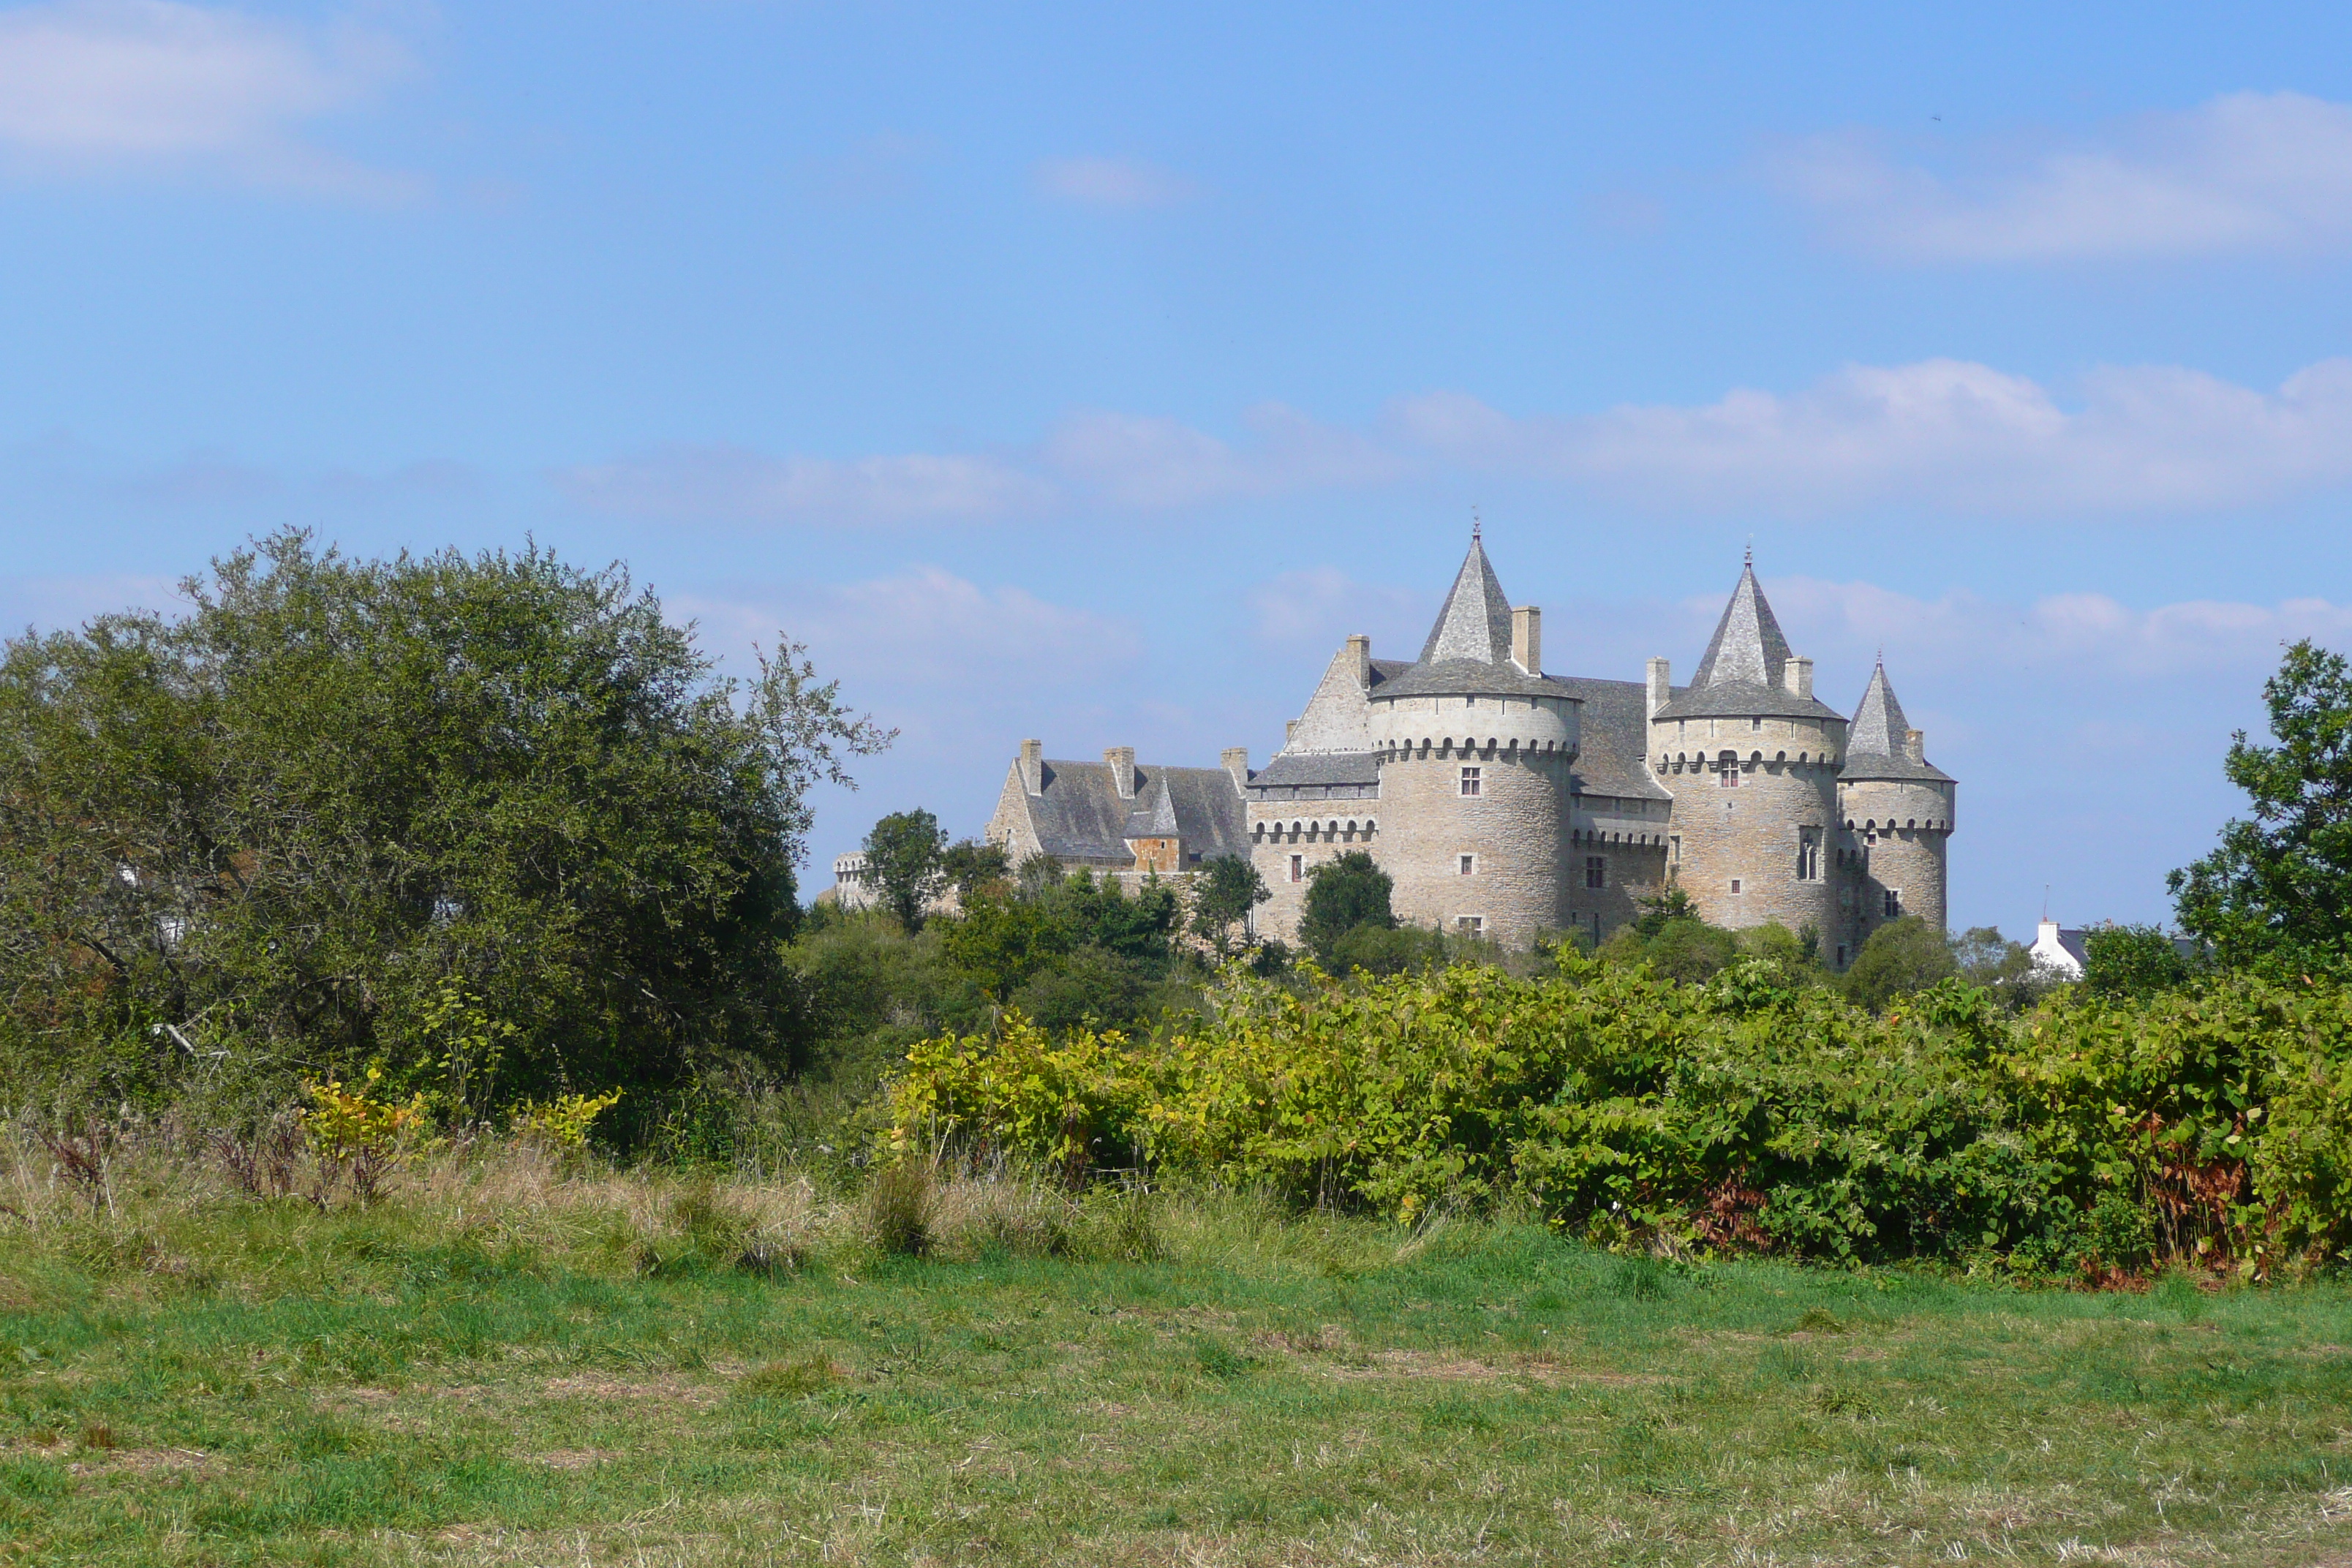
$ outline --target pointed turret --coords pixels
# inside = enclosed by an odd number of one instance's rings
[[[1752,555],[1744,560],[1740,576],[1688,686],[1674,691],[1669,700],[1653,711],[1653,719],[1747,717],[1821,718],[1843,721],[1843,716],[1812,697],[1812,661],[1794,655],[1753,571]]]
[[[1875,665],[1866,689],[1848,728],[1846,756],[1841,773],[1844,779],[1913,780],[1946,781],[1951,777],[1925,761],[1923,733],[1911,728],[1884,668],[1883,657]]]
[[[1787,665],[1791,656],[1790,647],[1753,572],[1752,557],[1744,563],[1742,574],[1690,684],[1696,689],[1738,684],[1776,689],[1783,688]]]
[[[1474,532],[1469,551],[1424,645],[1420,659],[1424,665],[1460,659],[1496,665],[1509,659],[1512,645],[1510,606],[1477,535]]]
[[[1558,688],[1544,681],[1538,673],[1536,612],[1529,608],[1518,610],[1518,635],[1515,640],[1515,613],[1486,555],[1478,533],[1474,530],[1468,551],[1427,637],[1419,661],[1383,688],[1391,696],[1450,694],[1498,696],[1558,695]]]

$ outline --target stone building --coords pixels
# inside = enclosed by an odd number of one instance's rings
[[[1792,652],[1748,563],[1687,686],[1675,686],[1667,658],[1651,658],[1643,681],[1554,675],[1542,668],[1540,610],[1509,604],[1475,530],[1469,551],[1417,659],[1378,659],[1367,637],[1347,637],[1267,765],[1251,772],[1244,750],[1227,750],[1222,769],[1139,769],[1125,748],[1095,763],[1048,763],[1032,740],[1010,770],[988,835],[1020,857],[1039,852],[1128,878],[1187,873],[1218,854],[1248,854],[1274,896],[1256,916],[1261,932],[1293,938],[1314,867],[1352,848],[1367,851],[1392,878],[1399,918],[1519,945],[1571,929],[1599,941],[1637,915],[1639,900],[1671,884],[1685,889],[1705,919],[1733,929],[1773,922],[1817,933],[1823,957],[1842,968],[1877,924],[1911,913],[1941,929],[1956,783],[1926,761],[1921,732],[1909,729],[1881,664],[1851,721],[1814,696],[1812,661]]]

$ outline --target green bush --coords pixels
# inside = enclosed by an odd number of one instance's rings
[[[1444,1204],[1522,1205],[1602,1240],[1774,1249],[1842,1259],[2009,1255],[2021,1267],[2137,1271],[2158,1257],[2233,1261],[2252,1273],[2336,1258],[2352,1244],[2352,998],[2337,988],[2221,980],[2136,1005],[2068,994],[2013,1017],[1992,993],[1948,978],[1876,1014],[1770,959],[1740,958],[1703,986],[1565,953],[1556,973],[1529,980],[1472,965],[1353,985],[1321,980],[1294,990],[1242,979],[1219,994],[1212,1020],[1154,1043],[1080,1030],[1056,1039],[1016,1016],[994,1033],[925,1041],[892,1088],[896,1137],[978,1141],[1070,1172],[1132,1163],[1413,1217]]]

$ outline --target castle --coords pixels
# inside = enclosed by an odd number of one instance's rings
[[[1252,772],[1245,749],[1226,750],[1219,769],[1139,767],[1132,747],[1108,750],[1099,763],[1045,760],[1039,741],[1024,742],[986,832],[1017,861],[1040,853],[1127,881],[1185,876],[1219,856],[1248,856],[1274,896],[1255,916],[1260,933],[1293,940],[1314,866],[1353,848],[1366,851],[1394,879],[1393,910],[1401,920],[1525,946],[1543,933],[1576,931],[1598,942],[1638,915],[1637,900],[1672,886],[1684,889],[1707,921],[1734,929],[1772,923],[1817,934],[1822,958],[1843,969],[1877,925],[1907,914],[1942,931],[1957,782],[1925,760],[1922,732],[1910,729],[1880,662],[1851,721],[1814,697],[1812,660],[1793,654],[1748,563],[1687,686],[1674,685],[1668,659],[1653,658],[1641,682],[1551,675],[1542,669],[1540,610],[1510,606],[1475,529],[1468,552],[1417,660],[1376,659],[1365,636],[1345,639],[1276,755]]]

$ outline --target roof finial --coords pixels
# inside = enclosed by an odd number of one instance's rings
[[[1479,542],[1481,536],[1481,522],[1478,507],[1474,503],[1473,511],[1473,520],[1472,541],[1474,544]]]
[[[1753,542],[1751,535],[1744,552],[1743,562],[1744,567],[1752,569],[1753,558]]]

